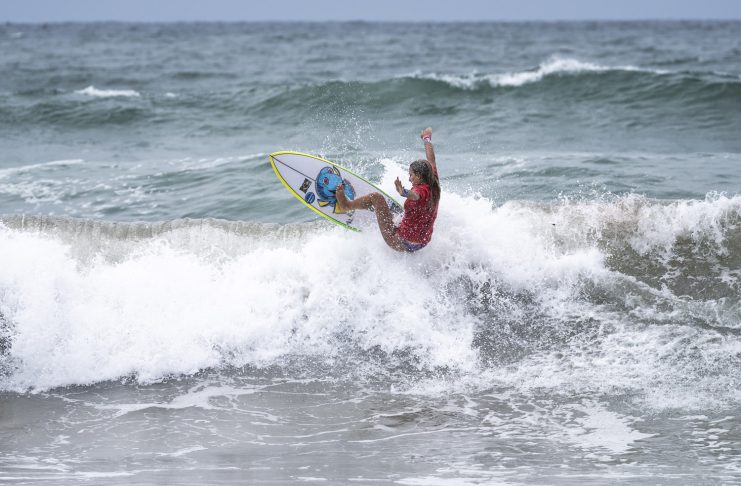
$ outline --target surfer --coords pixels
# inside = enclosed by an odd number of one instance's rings
[[[362,209],[375,211],[381,233],[386,243],[394,250],[412,253],[424,248],[431,239],[434,224],[437,214],[440,195],[440,187],[433,146],[431,141],[432,129],[428,128],[420,133],[425,146],[426,160],[422,159],[411,162],[409,169],[409,180],[412,185],[411,189],[405,189],[397,176],[395,183],[396,189],[405,200],[403,217],[399,226],[394,226],[392,213],[383,195],[377,192],[366,195],[353,200],[347,199],[342,183],[337,187],[336,196],[338,202],[344,211]]]

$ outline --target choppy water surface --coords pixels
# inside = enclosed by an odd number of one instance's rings
[[[16,484],[180,484],[321,482],[331,484],[733,484],[740,481],[741,271],[741,42],[738,23],[644,23],[464,24],[77,24],[0,26],[0,363],[0,481]],[[353,234],[318,220],[281,187],[267,161],[268,152],[289,149],[326,155],[390,190],[422,150],[417,135],[427,125],[433,126],[444,194],[432,243],[413,257],[390,252],[374,228]]]

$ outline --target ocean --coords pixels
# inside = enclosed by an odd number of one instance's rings
[[[645,22],[521,23],[95,23],[0,24],[0,484],[246,484],[408,485],[741,484],[741,22]],[[425,153],[418,133],[432,126],[443,195],[431,244],[413,255],[392,252],[372,225],[358,234],[330,224],[297,202],[277,180],[267,159],[270,152],[293,149],[337,161],[392,193],[396,176],[406,181],[408,164]]]

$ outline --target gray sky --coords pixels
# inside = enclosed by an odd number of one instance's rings
[[[451,0],[443,1],[425,0],[192,0],[0,0],[0,22],[42,22],[111,20],[118,21],[257,21],[270,20],[311,21],[334,20],[398,21],[575,20],[694,19],[741,19],[741,0]]]

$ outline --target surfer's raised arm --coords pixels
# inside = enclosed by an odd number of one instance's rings
[[[431,141],[432,133],[432,129],[429,127],[422,131],[420,136],[424,142],[425,146],[426,157],[427,161],[432,165],[433,172],[437,174],[437,170],[434,149]]]

